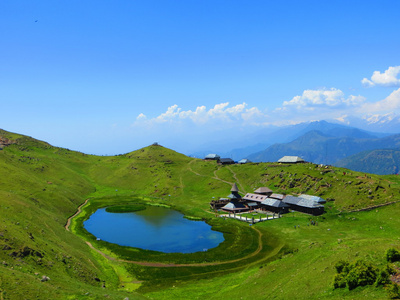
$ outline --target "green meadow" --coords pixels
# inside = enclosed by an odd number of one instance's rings
[[[15,142],[0,151],[0,299],[222,299],[388,299],[388,285],[334,289],[335,264],[342,259],[351,263],[360,259],[372,264],[377,268],[384,268],[387,264],[385,253],[390,248],[400,249],[400,181],[398,176],[381,176],[315,164],[283,165],[272,163],[220,166],[214,162],[191,158],[161,146],[150,146],[123,155],[111,156],[94,156],[55,147],[32,138],[0,130],[0,136]],[[159,205],[178,210],[190,219],[206,221],[215,230],[223,232],[225,241],[215,248],[192,254],[164,253],[120,246],[98,240],[84,229],[82,223],[98,208],[105,207],[118,212],[141,210],[146,205]],[[250,226],[237,220],[221,218],[209,208],[210,200],[228,196],[232,183],[236,183],[241,193],[251,192],[261,186],[267,186],[275,192],[296,195],[302,193],[321,196],[328,201],[323,215],[316,217],[291,211],[279,219],[270,220]],[[393,266],[400,267],[396,261]]]

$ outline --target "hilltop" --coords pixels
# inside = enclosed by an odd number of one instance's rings
[[[38,299],[102,298],[106,295],[112,299],[140,299],[149,296],[156,299],[180,299],[197,295],[200,299],[241,298],[243,294],[254,299],[262,299],[271,294],[281,299],[294,298],[364,298],[375,294],[378,298],[385,294],[385,290],[366,287],[355,292],[346,292],[333,289],[331,283],[334,273],[333,266],[337,260],[365,257],[377,264],[383,264],[383,256],[388,247],[399,247],[398,237],[400,225],[397,216],[399,209],[400,182],[397,176],[381,176],[356,172],[346,169],[313,164],[285,165],[267,163],[221,166],[216,163],[188,157],[165,147],[153,145],[122,155],[114,156],[94,156],[52,146],[45,142],[1,130],[0,137],[9,141],[0,152],[0,292],[2,299],[23,299],[26,294]],[[227,243],[209,252],[209,260],[215,261],[241,259],[241,263],[229,263],[216,265],[169,268],[142,266],[109,260],[88,246],[86,242],[116,258],[169,263],[175,262],[188,263],[189,258],[200,264],[204,259],[203,253],[190,256],[170,255],[125,249],[98,242],[80,228],[80,222],[98,206],[133,202],[170,206],[190,216],[206,220],[225,233]],[[308,227],[309,215],[293,213],[280,219],[255,226],[254,230],[238,222],[216,218],[209,210],[210,199],[228,196],[232,183],[237,183],[240,192],[252,191],[261,186],[267,186],[275,192],[294,195],[304,193],[320,196],[328,200],[325,215],[318,217],[319,227]],[[64,228],[68,219],[86,199],[90,199],[80,215],[73,220],[69,231]],[[299,291],[299,286],[308,286],[308,290]],[[301,225],[300,229],[294,229],[293,225]]]

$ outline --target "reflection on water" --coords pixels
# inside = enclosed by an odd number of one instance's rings
[[[84,224],[85,229],[97,237],[105,241],[121,245],[169,253],[175,252],[184,253],[192,253],[216,247],[224,240],[222,233],[211,230],[211,226],[201,221],[193,221],[185,219],[181,213],[173,210],[161,207],[148,206],[146,210],[130,213],[109,213],[105,211],[105,208],[97,210]]]

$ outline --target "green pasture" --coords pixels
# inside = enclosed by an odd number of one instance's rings
[[[400,222],[398,217],[400,210],[400,181],[397,176],[380,176],[355,172],[345,169],[321,166],[313,164],[283,165],[273,163],[221,166],[212,161],[205,161],[188,157],[160,146],[150,146],[127,154],[109,157],[88,155],[56,147],[28,137],[1,131],[0,135],[16,142],[0,151],[0,258],[0,299],[44,299],[179,299],[388,299],[386,287],[365,286],[350,290],[333,288],[334,266],[338,260],[354,261],[361,258],[379,267],[385,266],[385,251],[390,248],[400,249]],[[191,219],[204,220],[215,229],[224,233],[225,241],[218,247],[205,252],[190,254],[168,254],[120,246],[97,240],[82,227],[82,222],[100,207],[113,207],[121,211],[137,208],[144,205],[160,205],[178,210]],[[295,195],[303,193],[321,196],[329,201],[325,206],[326,213],[318,217],[297,213],[286,214],[279,219],[271,220],[250,226],[244,222],[216,217],[209,207],[210,200],[228,196],[232,183],[237,183],[240,192],[251,192],[261,186],[267,186],[275,192]],[[128,261],[183,264],[183,266],[163,267],[136,264]],[[69,231],[64,228],[68,220],[87,198],[88,202],[70,224]],[[42,281],[43,276],[47,276],[51,280]],[[371,208],[365,212],[357,210]],[[86,242],[92,243],[93,250]]]

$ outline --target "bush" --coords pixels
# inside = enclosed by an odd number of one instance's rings
[[[378,273],[378,269],[370,263],[368,263],[362,260],[359,260],[352,264],[345,261],[339,261],[335,266],[337,273],[334,278],[334,288],[343,288],[346,286],[351,290],[359,286],[372,285],[377,281]],[[383,276],[379,281],[385,281],[386,272],[388,276],[387,269],[385,272],[382,276]]]
[[[386,260],[389,262],[393,262],[400,261],[400,252],[394,248],[389,248],[386,252]]]
[[[390,275],[385,267],[384,269],[380,270],[378,274],[377,278],[375,282],[375,286],[382,286],[390,283]]]
[[[393,284],[390,284],[387,291],[388,291],[388,295],[390,299],[398,299],[400,298],[400,294],[399,287],[397,284],[391,283]]]
[[[349,270],[349,264],[350,266],[349,262],[342,260],[338,261],[335,265],[335,268],[337,272],[337,273],[341,273],[343,272],[347,274]]]
[[[348,275],[343,273],[339,273],[335,275],[334,280],[334,288],[345,288],[346,286],[346,276]]]
[[[362,260],[359,260],[350,266],[350,270],[347,276],[347,285],[350,290],[359,286],[371,285],[375,283],[377,276],[378,271],[376,267],[371,264],[366,262]]]

